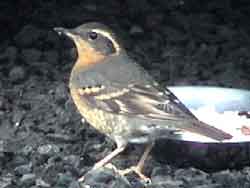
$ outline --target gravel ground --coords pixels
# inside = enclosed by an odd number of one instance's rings
[[[115,146],[113,142],[93,129],[86,123],[81,123],[81,117],[76,110],[68,93],[68,82],[69,74],[76,56],[75,50],[71,41],[59,38],[52,28],[57,26],[74,27],[87,21],[98,21],[111,26],[122,39],[131,56],[136,59],[162,83],[166,85],[211,85],[250,89],[250,3],[246,0],[234,1],[224,0],[216,1],[174,0],[106,1],[97,0],[47,1],[34,1],[22,0],[18,1],[0,1],[0,22],[1,26],[0,47],[0,181],[0,188],[46,188],[50,187],[57,188],[140,188],[144,187],[151,188],[246,188],[250,187],[250,149],[248,143],[240,144],[202,144],[162,140],[157,143],[149,158],[144,172],[152,179],[152,184],[146,185],[133,174],[125,177],[120,176],[108,169],[101,169],[86,173],[85,182],[79,185],[77,178],[87,172],[95,162],[109,153]],[[143,148],[142,146],[130,146],[126,151],[114,160],[114,164],[122,168],[135,164]]]

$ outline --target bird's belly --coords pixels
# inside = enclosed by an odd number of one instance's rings
[[[99,131],[107,135],[112,137],[112,135],[122,133],[120,132],[125,131],[125,122],[122,123],[122,122],[118,120],[118,117],[104,111],[97,109],[92,109],[88,111],[83,113],[81,112],[82,114],[89,123],[95,128]]]

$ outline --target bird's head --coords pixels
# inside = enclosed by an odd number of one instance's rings
[[[97,63],[102,62],[102,60],[109,56],[111,56],[118,55],[122,50],[116,39],[116,38],[110,29],[106,26],[102,24],[94,22],[89,22],[91,23],[86,23],[72,29],[68,29],[60,27],[54,28],[54,29],[57,33],[66,35],[67,36],[72,39],[77,49],[78,57],[77,65],[82,67]]]

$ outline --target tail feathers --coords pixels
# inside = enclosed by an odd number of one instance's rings
[[[227,140],[232,138],[232,135],[229,134],[219,129],[209,125],[201,121],[199,121],[195,120],[194,122],[193,120],[193,126],[189,127],[185,127],[185,130],[188,131],[202,135],[213,139],[219,141]]]

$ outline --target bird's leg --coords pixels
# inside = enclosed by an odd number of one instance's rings
[[[125,146],[118,146],[118,147],[104,158],[97,162],[92,169],[93,170],[97,169],[104,166],[108,163],[115,157],[120,153],[127,147]]]
[[[149,143],[151,144],[147,145],[145,150],[142,156],[136,166],[133,166],[124,170],[120,170],[120,174],[124,175],[128,174],[132,172],[135,172],[140,178],[146,182],[151,182],[150,178],[147,177],[142,173],[145,162],[154,144],[155,143]]]
[[[120,153],[126,148],[126,145],[122,145],[118,144],[116,149],[109,154],[105,157],[96,163],[92,169],[93,170],[97,169],[104,166],[108,163],[115,157]],[[81,182],[84,180],[84,176],[83,176],[79,178],[78,181]]]

